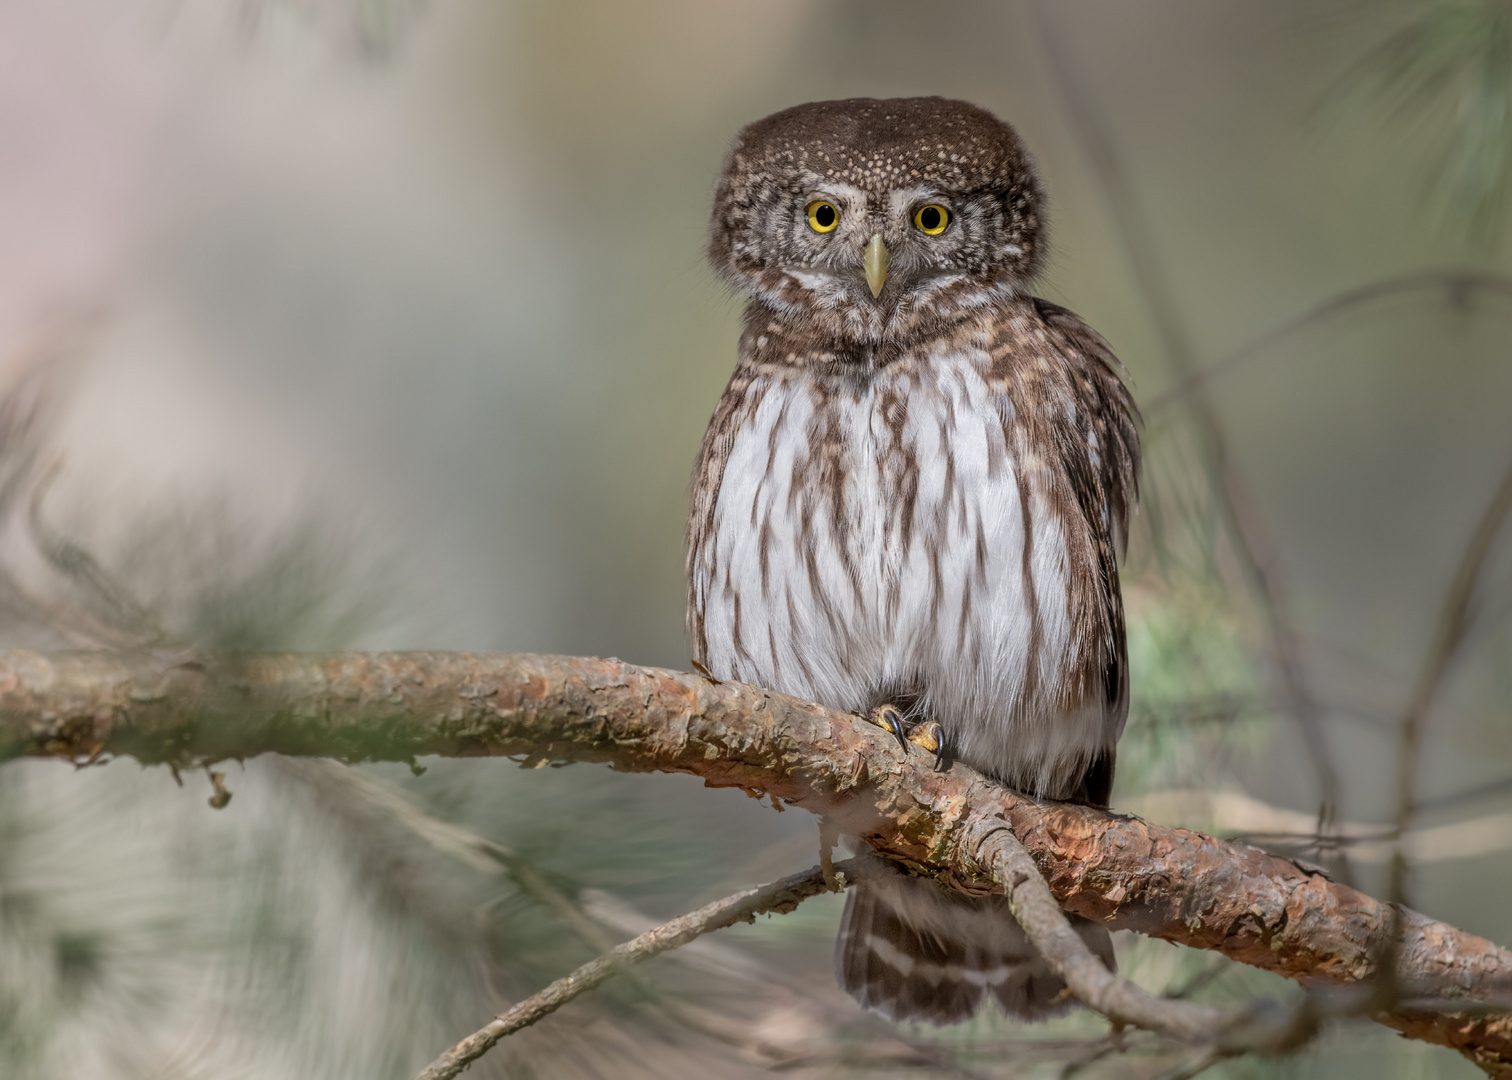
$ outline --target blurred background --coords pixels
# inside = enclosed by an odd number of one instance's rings
[[[1512,944],[1512,542],[1501,536],[1511,452],[1512,6],[1501,0],[1077,0],[1073,3],[862,0],[9,0],[0,6],[0,643],[14,648],[175,642],[234,648],[425,648],[597,654],[686,669],[681,548],[689,470],[704,426],[732,368],[740,310],[702,260],[708,205],[725,148],[740,125],[806,99],[939,94],[974,100],[1017,125],[1050,195],[1053,253],[1039,291],[1085,316],[1123,357],[1146,418],[1144,496],[1126,570],[1134,689],[1115,806],[1284,851],[1474,933]],[[214,812],[205,774],[15,761],[0,767],[0,1075],[19,1078],[404,1078],[494,1013],[651,922],[814,862],[815,822],[682,777],[618,775],[598,767],[521,771],[501,759],[358,768],[263,758],[226,768],[232,804]],[[503,1044],[472,1070],[478,1077],[791,1076],[1155,1077],[1182,1057],[1153,1039],[1109,1054],[1105,1022],[1081,1014],[1029,1028],[990,1015],[948,1031],[895,1027],[862,1014],[834,988],[829,954],[843,901],[828,896],[659,960]],[[1363,1022],[1340,1024],[1294,1058],[1222,1064],[1214,1077],[1478,1077],[1463,1059]],[[1152,989],[1214,1002],[1296,995],[1292,985],[1207,955],[1120,934],[1122,970]],[[1387,875],[1405,718],[1423,730],[1406,880]]]

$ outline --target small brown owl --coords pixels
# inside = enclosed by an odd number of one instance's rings
[[[709,252],[717,271],[748,297],[737,367],[708,428],[696,467],[688,533],[689,617],[696,657],[711,673],[869,715],[898,734],[1036,796],[1106,805],[1128,700],[1125,634],[1116,557],[1137,493],[1137,413],[1107,343],[1071,312],[1028,294],[1046,247],[1041,188],[1015,131],[984,110],[959,100],[915,99],[812,102],[757,121],[738,134],[716,189]],[[990,994],[1013,1014],[1035,1018],[1059,1009],[1062,984],[1034,953],[1000,897],[972,898],[902,875],[851,890],[837,947],[838,980],[861,1003],[898,1020],[962,1021]],[[1082,936],[1112,966],[1112,947],[1104,929],[1082,922]]]

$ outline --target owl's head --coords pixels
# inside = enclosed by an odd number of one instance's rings
[[[1030,160],[1014,130],[985,110],[962,101],[930,97],[882,100],[858,99],[810,103],[785,110],[743,128],[729,153],[716,191],[709,252],[716,269],[739,289],[779,310],[809,319],[841,336],[874,342],[948,319],[1023,289],[1039,268],[1044,246],[1040,188]]]

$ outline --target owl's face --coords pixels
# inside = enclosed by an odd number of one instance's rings
[[[860,341],[904,337],[1021,289],[1038,269],[1043,245],[1039,186],[1015,131],[985,111],[967,103],[937,98],[885,100],[863,99],[814,103],[781,112],[744,128],[730,152],[716,194],[709,255],[717,268],[740,289],[780,311],[802,317],[838,337]]]

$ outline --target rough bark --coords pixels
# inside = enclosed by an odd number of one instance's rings
[[[418,653],[249,656],[230,661],[172,654],[0,652],[0,758],[27,755],[96,761],[107,755],[182,766],[267,752],[350,760],[409,760],[417,756],[523,755],[529,762],[607,761],[624,770],[687,772],[714,786],[737,786],[809,809],[898,862],[974,893],[998,890],[980,844],[1003,821],[1029,852],[1064,909],[1122,928],[1207,950],[1308,983],[1347,986],[1369,978],[1395,923],[1392,907],[1253,848],[1080,806],[1035,803],[959,765],[937,773],[929,756],[844,713],[755,688],[610,660],[544,656]],[[1512,952],[1411,911],[1403,911],[1397,978],[1416,997],[1466,1005],[1463,1013],[1397,1009],[1374,1017],[1405,1035],[1455,1048],[1493,1075],[1512,1075],[1512,1016],[1487,1012],[1475,1003],[1512,1001]]]

